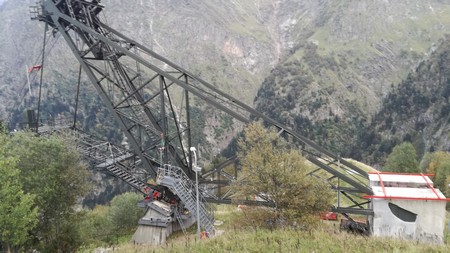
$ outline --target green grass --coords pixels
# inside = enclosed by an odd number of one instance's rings
[[[328,229],[321,229],[311,232],[307,232],[295,230],[282,230],[254,229],[230,230],[221,235],[211,239],[195,240],[191,237],[187,240],[182,237],[174,237],[166,244],[158,247],[150,246],[141,246],[129,244],[122,244],[114,251],[126,253],[131,252],[218,252],[346,252],[344,253],[353,252],[450,252],[450,247],[447,245],[439,246],[391,239],[378,237],[364,237],[343,232],[339,232],[336,228],[330,228]]]
[[[419,244],[416,242],[399,240],[381,237],[365,237],[344,232],[340,232],[336,222],[321,222],[314,231],[304,231],[289,229],[284,229],[272,230],[254,227],[243,227],[238,223],[242,216],[242,212],[236,211],[236,207],[222,205],[217,207],[216,216],[216,220],[222,220],[223,224],[216,227],[218,231],[222,231],[222,234],[210,239],[203,239],[199,241],[195,238],[195,225],[188,230],[189,235],[187,238],[180,232],[175,233],[169,237],[166,244],[161,246],[150,246],[134,245],[130,243],[121,243],[115,247],[114,252],[130,253],[135,252],[200,252],[303,252],[341,252],[345,253],[356,252],[450,252],[450,244],[439,245],[423,244]],[[92,252],[94,248],[81,250],[78,252]]]

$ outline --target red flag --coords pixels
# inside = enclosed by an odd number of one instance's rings
[[[39,71],[42,67],[41,65],[36,65],[32,66],[32,67],[28,69],[28,73],[30,73],[35,70]]]

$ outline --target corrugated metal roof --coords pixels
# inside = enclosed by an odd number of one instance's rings
[[[445,197],[440,190],[433,187],[433,183],[427,174],[404,174],[388,173],[374,172],[369,174],[370,184],[373,191],[374,195],[365,196],[365,198],[392,199],[417,200],[429,200],[450,201],[450,200]]]
[[[400,198],[404,197],[405,198],[432,199],[445,199],[445,196],[437,189],[435,189],[436,193],[430,188],[412,188],[390,187],[385,187],[385,193],[381,186],[373,186],[372,189],[374,193],[374,196],[377,196],[385,198],[393,197]]]
[[[399,182],[406,183],[412,183],[427,184],[426,179],[424,178],[427,178],[432,184],[432,182],[427,175],[423,175],[426,176],[424,177],[420,174],[393,174],[379,173],[381,174],[375,173],[370,173],[369,176],[369,180],[372,181],[380,181],[380,177],[383,182],[396,182],[401,183]]]

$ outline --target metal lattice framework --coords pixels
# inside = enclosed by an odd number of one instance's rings
[[[124,133],[134,153],[139,159],[141,165],[151,177],[156,178],[158,168],[165,164],[172,164],[182,169],[189,178],[193,178],[191,155],[189,151],[191,144],[190,107],[190,96],[194,96],[198,99],[244,123],[248,123],[256,119],[262,119],[266,124],[279,129],[279,135],[297,143],[309,161],[319,168],[309,174],[327,181],[341,196],[346,198],[350,204],[345,206],[337,205],[334,210],[342,213],[373,214],[367,207],[368,201],[360,196],[371,195],[372,191],[368,185],[368,176],[366,172],[306,138],[262,114],[254,109],[220,90],[214,86],[102,22],[99,16],[104,7],[96,0],[42,0],[32,9],[33,18],[44,22],[60,33],[63,37],[108,109]],[[202,174],[202,185],[206,189],[225,187],[237,177],[223,171],[226,166],[232,164],[235,158],[231,158],[217,167]],[[209,201],[229,203],[228,192],[217,194],[210,193]],[[177,108],[172,101],[175,96],[183,96],[184,104],[181,108]],[[316,173],[324,170],[328,173]],[[323,179],[323,174],[330,175]]]

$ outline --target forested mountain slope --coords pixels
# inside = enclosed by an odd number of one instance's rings
[[[347,1],[341,2],[331,1],[323,5],[314,26],[306,38],[299,41],[287,57],[273,69],[271,73],[264,81],[255,99],[255,104],[257,108],[319,143],[343,155],[362,159],[355,151],[354,146],[359,146],[358,135],[364,135],[368,124],[372,121],[372,117],[381,108],[383,98],[412,70],[435,49],[443,35],[449,32],[449,4],[442,1]]]
[[[450,3],[439,0],[407,0],[403,1],[375,0],[324,1],[268,0],[207,1],[195,0],[131,0],[127,1],[103,0],[107,23],[129,36],[143,43],[158,53],[206,79],[232,95],[250,104],[255,100],[255,106],[262,111],[308,135],[332,149],[349,153],[349,146],[356,141],[352,137],[361,124],[365,124],[380,107],[382,99],[390,91],[392,83],[397,83],[424,58],[437,41],[450,29]],[[32,95],[28,94],[26,83],[25,68],[34,64],[40,53],[43,35],[43,24],[29,20],[28,0],[5,0],[0,7],[0,91],[0,118],[12,122],[12,127],[17,127],[24,109],[37,107],[37,80],[31,83]],[[74,109],[73,96],[76,84],[78,65],[63,40],[54,38],[49,34],[50,39],[48,47],[53,49],[48,55],[44,74],[43,115],[63,115],[70,116]],[[217,112],[209,110],[202,103],[193,103],[195,119],[204,130],[198,132],[195,144],[202,144],[204,154],[216,155],[240,129],[238,123],[223,124],[231,120]],[[117,139],[122,137],[110,124],[108,113],[98,99],[89,84],[85,81],[81,95],[80,122],[98,134]]]
[[[373,119],[371,124],[366,132],[359,137],[361,145],[355,150],[360,150],[361,155],[369,157],[369,161],[378,161],[392,150],[394,146],[404,141],[412,142],[420,158],[426,152],[432,152],[438,150],[450,151],[450,37],[441,42],[440,46],[432,53],[428,59],[420,63],[416,69],[411,73],[383,99],[382,107]]]

